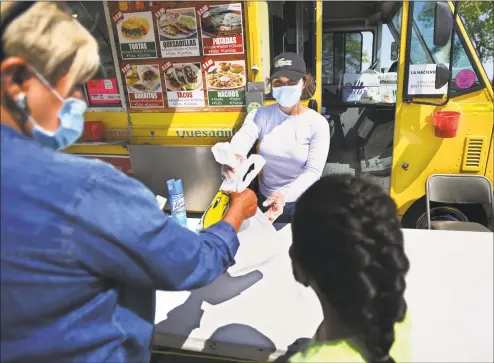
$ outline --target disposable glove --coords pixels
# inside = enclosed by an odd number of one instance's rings
[[[221,170],[221,176],[223,180],[233,178],[235,172],[241,164],[245,159],[245,158],[239,155],[236,155],[236,158],[237,162],[234,168],[228,165],[221,165],[220,172]]]
[[[285,196],[283,192],[279,191],[271,192],[271,195],[263,203],[263,207],[269,207],[267,211],[264,214],[268,220],[272,223],[281,215],[283,214],[283,210],[285,205]]]

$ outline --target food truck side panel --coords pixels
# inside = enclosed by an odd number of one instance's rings
[[[412,83],[412,73],[409,69],[410,57],[400,57],[398,85],[397,106],[393,154],[393,164],[391,178],[391,194],[397,205],[406,227],[413,227],[407,223],[417,221],[425,212],[424,198],[426,181],[429,176],[435,174],[474,174],[485,175],[487,167],[488,154],[492,136],[493,124],[493,105],[492,90],[485,72],[459,18],[457,35],[466,44],[465,51],[479,80],[477,88],[466,89],[462,94],[455,94],[444,107],[439,107],[414,103],[414,101],[440,102],[442,95],[421,94],[410,97],[407,86]],[[433,113],[441,110],[462,111],[456,136],[451,138],[443,138],[436,136],[433,124]],[[401,54],[411,55],[412,50],[407,38],[412,28],[410,8],[416,3],[404,2],[403,7],[401,42]],[[478,165],[475,169],[465,169],[464,159],[469,153],[467,142],[470,137],[484,140]],[[403,101],[408,97],[408,101]]]

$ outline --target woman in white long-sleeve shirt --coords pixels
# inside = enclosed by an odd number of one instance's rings
[[[293,210],[294,203],[303,192],[321,177],[329,149],[330,135],[328,122],[323,116],[301,104],[302,93],[313,94],[314,84],[311,76],[307,74],[305,61],[295,53],[282,53],[274,59],[270,80],[272,88],[272,95],[279,103],[260,108],[248,114],[241,129],[235,134],[231,141],[231,146],[239,159],[243,159],[258,139],[259,141],[259,154],[265,158],[266,162],[259,180],[259,206],[266,211],[266,214],[271,221],[288,222]],[[222,174],[227,177],[232,171],[226,166],[222,166]]]

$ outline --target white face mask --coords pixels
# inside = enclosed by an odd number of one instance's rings
[[[292,86],[288,86],[274,87],[272,93],[273,96],[281,106],[286,107],[292,107],[296,105],[300,100],[302,95],[303,85],[302,79],[297,85]]]

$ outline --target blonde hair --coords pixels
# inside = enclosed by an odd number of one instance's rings
[[[70,88],[88,80],[98,69],[100,62],[97,42],[94,38],[81,24],[54,2],[37,2],[11,22],[6,29],[1,39],[4,53],[8,56],[20,56],[32,67],[40,73],[54,86],[63,76],[67,76]],[[1,14],[1,21],[3,22],[14,6],[16,2],[2,2],[0,6]]]

